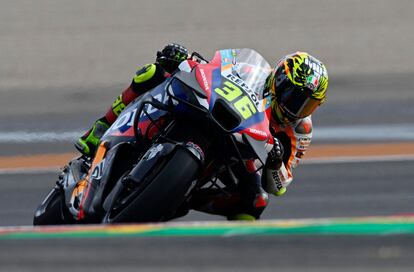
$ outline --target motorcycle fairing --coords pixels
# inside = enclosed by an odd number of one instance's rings
[[[99,184],[100,178],[99,176],[94,176],[94,173],[99,172],[103,172],[105,165],[105,157],[107,152],[107,148],[108,142],[102,141],[99,146],[96,153],[89,171],[87,175],[84,180],[79,183],[80,188],[76,188],[76,191],[73,192],[72,199],[77,197],[82,199],[80,204],[79,211],[77,215],[77,219],[80,220],[84,219],[85,215],[84,207],[88,205],[87,201],[93,200],[87,196],[93,193],[97,188]]]
[[[269,122],[265,112],[269,106],[268,97],[260,97],[264,84],[264,80],[267,72],[270,72],[270,66],[258,53],[251,49],[227,49],[217,51],[212,61],[207,64],[200,64],[195,67],[196,78],[207,99],[207,103],[203,103],[204,97],[195,96],[206,110],[212,111],[218,100],[227,100],[224,104],[230,106],[235,114],[239,116],[240,122],[231,132],[236,133],[246,133],[255,139],[260,140],[270,139]],[[136,111],[136,103],[138,103],[139,97],[125,109],[120,115],[115,122],[105,134],[102,139],[110,142],[114,141],[114,137],[123,138],[122,141],[128,140],[134,141],[134,122]],[[150,118],[142,113],[139,119],[138,126],[141,135],[153,135],[149,130],[152,120],[159,120],[166,112],[155,108],[149,104],[144,107]],[[157,100],[166,104],[168,97],[166,87],[171,86],[172,77],[149,92]],[[176,111],[184,113],[190,110],[184,106],[178,103]],[[255,83],[258,76],[253,76],[253,81],[249,74],[255,75],[259,75],[263,82]],[[253,89],[241,78],[243,77],[252,83]],[[190,86],[199,93],[197,86]],[[117,139],[116,143],[122,140]],[[258,63],[258,68],[254,65]],[[241,58],[237,58],[240,54]]]
[[[208,64],[201,64],[196,67],[196,77],[200,85],[206,93],[210,112],[212,111],[217,102],[222,99],[226,100],[226,104],[231,106],[233,112],[239,116],[240,122],[231,132],[241,134],[245,133],[257,140],[261,141],[270,139],[269,120],[266,115],[266,111],[269,107],[270,96],[263,97],[263,90],[266,78],[271,73],[271,66],[257,52],[251,49],[226,49],[217,51],[212,61]]]
[[[123,110],[116,120],[106,132],[101,139],[104,141],[112,142],[114,141],[118,142],[133,141],[135,140],[135,133],[134,122],[137,109],[137,105],[139,102],[140,97],[138,97]],[[138,120],[138,131],[142,134],[137,137],[149,134],[152,135],[152,133],[147,131],[150,128],[151,120],[158,120],[167,113],[161,110],[157,109],[151,105],[148,104],[144,106],[144,109],[140,116]],[[167,99],[167,95],[165,91],[165,87],[169,80],[169,78],[158,86],[149,92],[155,99],[161,102],[166,103]],[[145,112],[148,114],[147,116]]]

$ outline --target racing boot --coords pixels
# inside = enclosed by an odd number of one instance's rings
[[[93,157],[95,153],[100,142],[101,137],[103,136],[106,131],[110,126],[105,117],[104,117],[97,120],[89,131],[87,131],[84,135],[79,138],[75,144],[76,149],[84,155],[88,157]]]
[[[253,195],[245,195],[239,192],[226,192],[223,190],[212,188],[206,188],[200,190],[194,195],[190,201],[190,208],[202,212],[209,213],[209,214],[225,216],[230,221],[238,220],[247,221],[253,221],[260,218],[261,214],[268,204],[268,194],[263,191]]]
[[[262,190],[257,193],[254,197],[244,196],[242,202],[244,202],[237,211],[236,213],[231,214],[227,215],[227,220],[232,221],[254,221],[260,218],[260,216],[268,204],[269,202],[268,198],[268,194]]]
[[[245,213],[240,213],[238,214],[237,214],[230,216],[227,217],[227,220],[232,221],[255,221],[256,219],[255,217],[249,214]]]

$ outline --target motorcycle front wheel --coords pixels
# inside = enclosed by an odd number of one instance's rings
[[[123,185],[120,181],[114,190],[118,190],[116,197],[109,210],[103,218],[103,223],[136,222],[157,222],[164,221],[171,217],[184,201],[187,193],[192,187],[194,181],[196,181],[200,166],[200,162],[197,159],[191,152],[184,148],[177,148],[172,155],[167,161],[160,160],[158,170],[156,175],[152,175],[151,180],[143,183],[144,188],[136,188],[132,190]]]

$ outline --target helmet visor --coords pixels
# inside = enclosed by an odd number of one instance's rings
[[[292,85],[284,89],[283,93],[278,97],[278,103],[282,111],[286,114],[289,119],[298,119],[306,117],[313,113],[320,104],[322,102],[318,100],[307,95],[304,90],[300,89],[297,87]]]

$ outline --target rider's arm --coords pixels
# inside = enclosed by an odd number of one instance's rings
[[[288,185],[293,181],[293,170],[299,163],[303,157],[311,141],[312,135],[312,122],[310,116],[301,120],[293,126],[286,128],[283,134],[287,136],[280,139],[283,146],[284,152],[282,161],[278,164],[267,163],[263,171],[262,178],[262,183],[264,188],[267,192],[278,196],[284,194]]]

